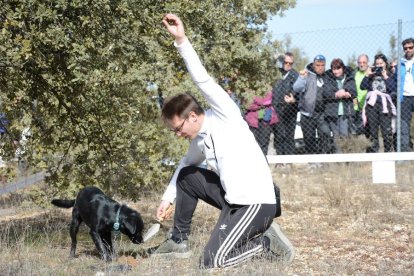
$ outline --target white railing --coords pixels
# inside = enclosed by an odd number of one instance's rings
[[[414,160],[414,152],[391,152],[389,153],[360,153],[338,154],[323,154],[301,155],[267,155],[267,159],[270,164],[308,163],[322,163],[345,162],[372,162],[372,177],[373,183],[395,183],[395,162],[397,161]]]

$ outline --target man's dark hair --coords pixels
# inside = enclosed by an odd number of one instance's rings
[[[187,93],[183,93],[177,95],[171,96],[165,99],[161,115],[163,121],[165,122],[170,120],[177,116],[183,119],[187,117],[191,111],[195,112],[198,115],[204,114],[204,111],[201,106],[195,98],[191,95]]]
[[[288,56],[292,58],[294,58],[294,56],[292,52],[287,52],[283,55]]]
[[[414,38],[408,38],[402,41],[402,46],[403,46],[410,43],[414,44]]]

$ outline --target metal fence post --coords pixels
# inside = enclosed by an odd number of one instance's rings
[[[397,152],[401,152],[401,99],[400,101],[401,93],[401,82],[400,84],[401,76],[401,61],[402,55],[401,46],[400,46],[402,42],[402,21],[400,18],[398,21],[398,47],[397,54],[398,52],[397,72],[398,72],[397,77],[397,126],[396,124],[397,130]]]

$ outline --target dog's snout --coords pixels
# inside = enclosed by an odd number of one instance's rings
[[[135,236],[131,239],[134,244],[138,244],[143,243],[143,239],[141,235],[137,235],[139,236]]]

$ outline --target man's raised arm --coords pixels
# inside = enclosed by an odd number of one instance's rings
[[[169,14],[165,15],[162,21],[164,25],[170,34],[172,34],[175,38],[176,44],[179,45],[183,43],[183,42],[187,40],[184,29],[184,26],[182,22],[179,18],[179,17],[173,14]]]

